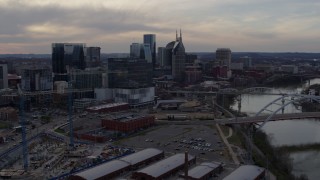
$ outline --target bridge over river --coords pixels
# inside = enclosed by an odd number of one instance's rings
[[[272,116],[269,120],[270,121],[288,120],[299,119],[318,118],[320,118],[320,112],[304,112],[300,113],[294,113],[280,114],[276,114]],[[216,120],[217,123],[226,125],[231,124],[236,124],[255,123],[260,123],[265,121],[269,116],[270,115],[267,115],[265,116],[244,117],[240,117],[234,118],[222,119]]]

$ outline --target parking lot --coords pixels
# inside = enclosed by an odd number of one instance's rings
[[[229,157],[225,146],[222,142],[219,134],[213,126],[199,125],[196,126],[192,125],[160,125],[162,126],[157,126],[147,132],[139,134],[133,137],[121,140],[114,143],[121,145],[133,148],[139,150],[146,148],[152,147],[164,150],[167,155],[170,155],[187,151],[191,154],[197,156],[197,163],[201,162],[216,161],[225,163],[229,163],[231,162]]]

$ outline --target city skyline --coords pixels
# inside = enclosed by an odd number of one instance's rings
[[[125,0],[111,1],[96,0],[88,2],[83,0],[58,2],[50,0],[34,0],[30,1],[22,0],[18,1],[0,0],[0,21],[1,25],[0,34],[0,54],[15,53],[51,53],[50,44],[56,42],[85,43],[91,46],[100,46],[103,53],[129,53],[130,44],[134,42],[143,42],[143,34],[157,34],[157,47],[164,46],[175,38],[176,29],[182,29],[186,51],[191,52],[201,51],[206,52],[213,52],[220,47],[227,47],[236,52],[250,51],[269,52],[319,52],[320,38],[319,32],[320,28],[319,10],[320,2],[313,0],[301,1],[297,0],[267,1],[261,1],[245,0],[240,2],[235,0],[220,1],[212,0],[202,0],[201,3],[189,0],[161,1],[148,1],[138,0],[133,2]]]

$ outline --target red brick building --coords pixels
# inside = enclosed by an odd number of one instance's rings
[[[7,121],[17,121],[18,119],[18,111],[15,109],[11,107],[3,107],[5,108],[0,108],[0,120]]]
[[[141,129],[139,128],[143,128],[151,126],[155,124],[155,120],[154,116],[146,115],[141,115],[126,113],[128,114],[121,114],[109,116],[107,119],[103,119],[101,122],[102,127],[106,128],[106,129],[118,131],[128,133],[126,132],[131,132]]]

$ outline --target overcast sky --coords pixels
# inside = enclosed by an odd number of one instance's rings
[[[229,47],[232,51],[297,52],[320,52],[320,0],[314,0],[0,0],[0,53],[51,53],[51,42],[78,42],[85,43],[89,46],[100,46],[103,53],[122,52],[129,52],[129,45],[133,42],[143,42],[142,36],[146,33],[155,33],[157,40],[157,46],[164,46],[169,42],[175,39],[175,29],[182,29],[183,39],[186,51],[191,52],[199,51],[206,52],[213,52],[220,47]]]

